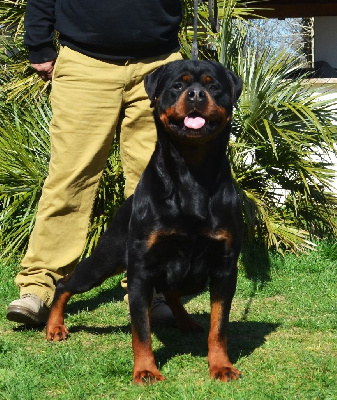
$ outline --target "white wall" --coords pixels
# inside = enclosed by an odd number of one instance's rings
[[[314,17],[314,61],[325,61],[329,63],[333,68],[337,68],[337,16],[325,17]]]
[[[310,80],[310,85],[314,87],[316,92],[320,95],[320,100],[332,100],[337,101],[337,78],[326,78],[324,79],[314,79]],[[337,157],[332,153],[330,155],[330,159],[335,165],[335,170],[337,171]],[[335,192],[337,192],[337,172],[334,181]],[[335,120],[334,125],[337,125],[337,104],[334,108],[336,111],[336,116]],[[336,149],[337,144],[335,144]],[[337,53],[337,46],[336,51]]]

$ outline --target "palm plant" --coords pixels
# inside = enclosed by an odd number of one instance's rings
[[[235,118],[236,122],[233,131],[232,154],[233,168],[237,183],[240,188],[247,222],[253,217],[248,225],[262,231],[270,246],[294,249],[308,246],[308,237],[319,233],[317,227],[324,228],[326,232],[334,233],[336,229],[334,210],[337,200],[333,193],[332,182],[334,175],[329,155],[334,151],[334,141],[336,137],[336,130],[333,124],[334,115],[329,108],[331,102],[321,101],[313,89],[304,84],[303,80],[288,78],[298,65],[296,61],[283,54],[276,54],[272,51],[266,52],[256,59],[254,51],[248,51],[237,59],[238,72],[245,82],[245,86]]]
[[[50,90],[50,84],[42,81],[30,66],[28,59],[28,53],[23,44],[24,22],[24,17],[27,0],[0,0],[0,36],[1,40],[0,47],[0,82],[2,89],[2,94],[6,96],[6,100],[17,100],[26,98],[39,97],[45,92]]]
[[[47,168],[49,156],[49,145],[48,122],[50,118],[50,109],[47,103],[35,104],[26,103],[24,107],[14,103],[1,108],[0,119],[0,235],[0,241],[2,248],[2,256],[7,255],[24,249],[33,226],[35,218],[37,203],[41,190],[42,184],[47,174]]]
[[[233,172],[242,198],[247,234],[251,239],[260,236],[271,247],[275,247],[281,251],[285,249],[296,250],[314,246],[307,240],[318,235],[335,233],[337,229],[335,215],[337,200],[332,184],[335,173],[330,160],[331,153],[337,153],[334,147],[337,131],[334,125],[335,114],[331,107],[337,105],[330,101],[323,101],[308,84],[305,77],[292,79],[295,71],[302,66],[296,58],[273,49],[267,49],[261,54],[260,50],[245,46],[245,39],[250,28],[247,22],[239,19],[233,20],[231,9],[235,8],[237,1],[233,0],[227,2],[223,13],[224,17],[219,34],[213,38],[213,47],[217,49],[216,58],[223,64],[234,71],[243,79],[244,89],[235,114],[230,156],[232,160]]]
[[[226,44],[233,43],[229,40],[223,40],[225,35],[232,36],[231,29],[223,29],[224,25],[224,21],[228,22],[233,19],[238,20],[243,20],[243,18],[254,15],[256,9],[250,7],[254,1],[235,0],[237,1],[227,0],[223,1],[217,0],[218,8],[218,17],[220,21],[223,21],[220,35],[213,32],[210,27],[209,14],[207,1],[205,0],[198,5],[198,34],[199,58],[204,59],[213,59],[217,58],[216,54],[219,49],[224,53],[230,54],[232,49],[226,48]],[[193,28],[194,0],[182,0],[184,13],[180,37],[181,52],[185,58],[191,59],[191,49],[194,35]],[[230,21],[230,26],[233,24]]]

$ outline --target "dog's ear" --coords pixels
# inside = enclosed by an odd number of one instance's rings
[[[231,71],[227,69],[226,70],[226,74],[230,82],[232,91],[232,100],[233,106],[236,106],[238,98],[239,98],[242,92],[243,87],[243,83],[242,79],[235,74]]]
[[[149,74],[145,76],[144,85],[145,85],[145,89],[151,102],[150,107],[154,107],[157,96],[159,91],[158,90],[161,78],[163,74],[166,69],[166,65],[163,65]]]

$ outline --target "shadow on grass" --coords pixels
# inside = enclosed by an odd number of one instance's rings
[[[245,244],[242,251],[240,259],[241,264],[245,272],[246,277],[253,282],[253,287],[246,305],[241,318],[242,321],[246,321],[248,315],[250,311],[251,306],[256,295],[257,290],[262,288],[265,285],[271,280],[270,275],[270,267],[271,269],[270,261],[269,252],[265,244],[262,243],[262,241],[253,241],[253,242]]]
[[[174,330],[154,327],[152,331],[164,345],[164,347],[155,352],[156,361],[162,365],[166,363],[171,358],[179,354],[190,354],[194,356],[206,357],[208,352],[208,334],[210,326],[208,313],[192,315],[194,319],[198,321],[205,329],[203,333],[183,333],[177,329]],[[277,329],[278,324],[274,324],[259,322],[238,321],[229,323],[228,334],[228,354],[232,363],[236,363],[238,359],[249,355],[265,343],[266,338],[269,334]]]
[[[253,241],[250,243],[246,243],[243,247],[240,259],[244,269],[246,276],[248,279],[260,284],[263,285],[270,281],[270,262],[269,251],[265,244],[260,241]]]
[[[96,309],[103,304],[104,304],[116,301],[122,301],[126,292],[123,288],[122,289],[118,283],[116,286],[112,288],[100,291],[97,295],[88,299],[78,299],[76,295],[73,297],[71,302],[67,305],[66,310],[66,314],[72,314],[76,313],[80,310],[92,311]]]
[[[184,333],[174,327],[168,328],[164,328],[156,326],[152,326],[152,333],[165,345],[154,353],[157,364],[164,365],[170,359],[181,354],[190,354],[194,356],[206,357],[208,352],[208,346],[207,341],[210,324],[209,321],[210,317],[207,312],[202,314],[192,314],[192,317],[200,323],[204,328],[204,332],[200,333]],[[265,323],[263,322],[235,321],[229,323],[228,334],[228,352],[230,360],[235,363],[242,357],[248,356],[265,343],[266,337],[278,328],[278,324]],[[131,325],[101,327],[93,326],[77,325],[71,327],[70,334],[75,334],[79,332],[83,332],[94,335],[105,335],[123,333],[131,334]]]

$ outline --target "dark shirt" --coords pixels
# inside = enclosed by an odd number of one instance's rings
[[[162,55],[179,50],[178,34],[182,11],[180,0],[28,0],[25,19],[25,32],[24,41],[29,49],[29,60],[33,63],[40,63],[54,59],[57,55],[54,45],[54,38],[55,30],[59,32],[59,42],[82,53],[96,58],[114,60],[142,58]]]

